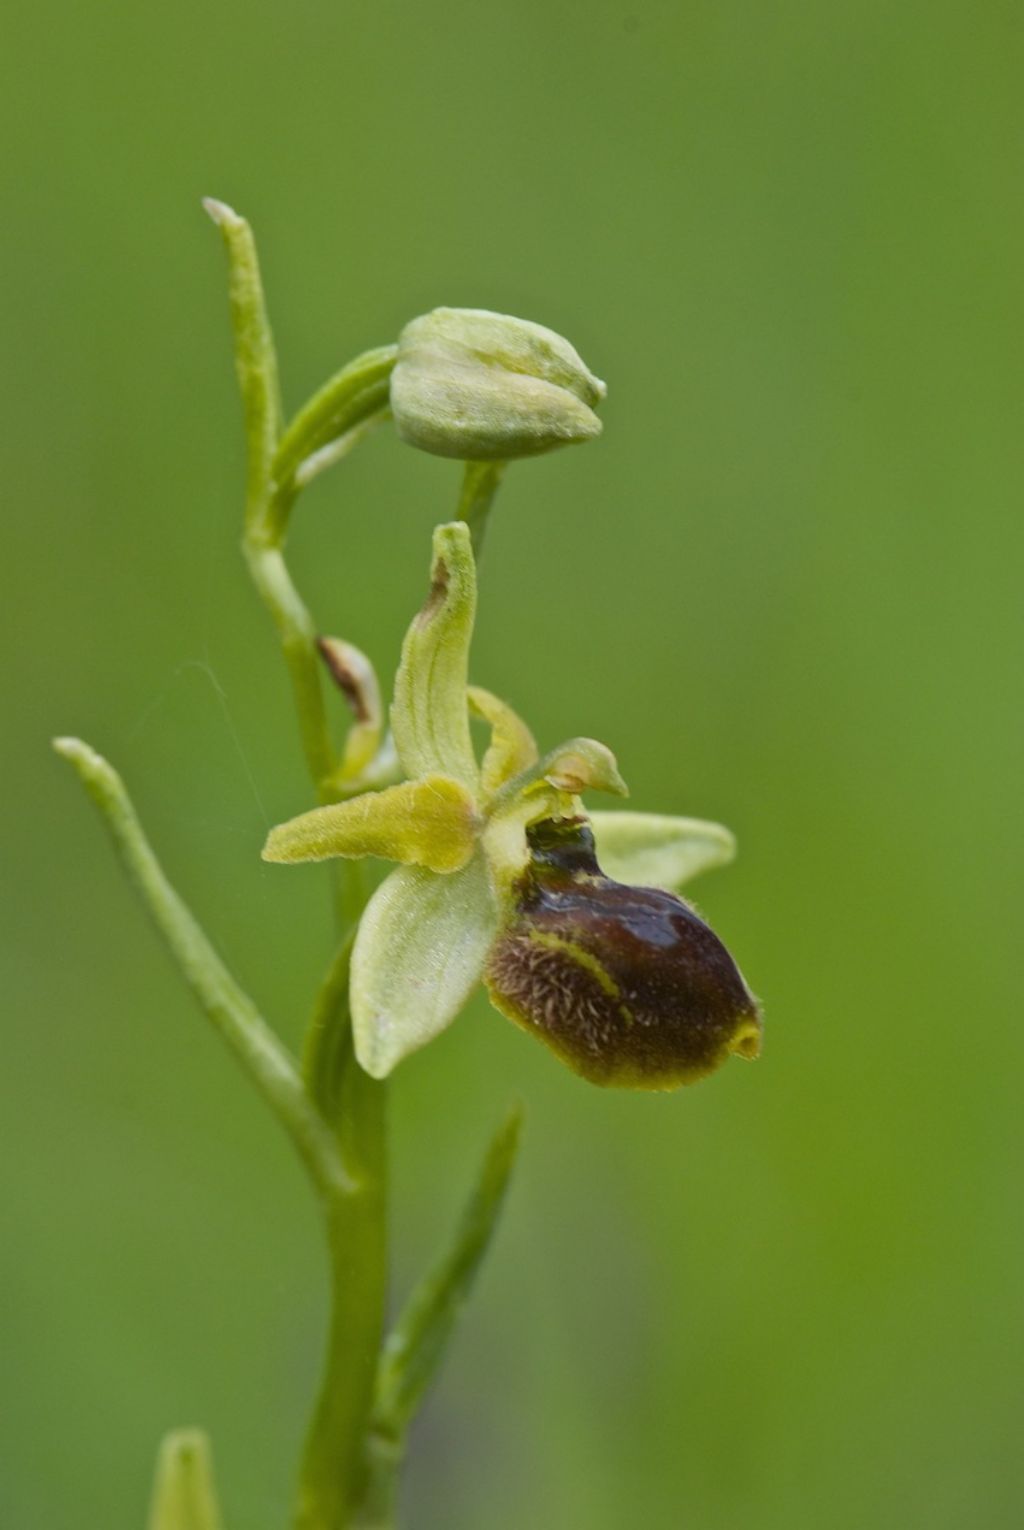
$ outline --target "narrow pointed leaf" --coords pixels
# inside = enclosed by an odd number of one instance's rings
[[[236,369],[243,406],[248,447],[247,524],[254,530],[266,516],[266,488],[280,429],[281,412],[280,393],[275,349],[268,318],[254,236],[248,222],[225,203],[213,198],[204,198],[203,207],[222,234],[229,262],[229,300],[234,341]]]
[[[475,791],[480,776],[471,743],[466,699],[469,649],[476,607],[476,580],[469,528],[461,521],[439,526],[434,532],[431,586],[426,602],[409,629],[404,642],[392,710],[392,726],[399,757],[406,775],[412,778],[433,772],[449,775]]]
[[[360,924],[352,959],[351,1003],[356,1055],[362,1067],[374,1077],[385,1077],[402,1058],[429,1042],[454,1020],[480,978],[486,955],[497,931],[497,917],[483,857],[479,856],[450,877],[439,877],[421,868],[402,867],[391,874],[373,895]]]
[[[214,1486],[211,1453],[207,1435],[202,1430],[182,1429],[166,1435],[159,1450],[148,1530],[223,1530]]]
[[[468,691],[469,704],[472,712],[491,726],[491,742],[484,757],[481,769],[481,792],[486,796],[500,788],[504,783],[534,763],[538,757],[538,750],[532,734],[527,725],[511,707],[490,692],[480,687],[470,687]]]
[[[437,774],[375,792],[364,793],[348,801],[312,810],[272,829],[262,853],[265,860],[281,863],[317,861],[338,857],[356,858],[373,855],[443,873],[454,872],[467,863],[473,852],[475,840],[474,800],[458,782]]]
[[[417,1286],[383,1347],[377,1380],[372,1429],[387,1438],[400,1440],[424,1394],[436,1374],[456,1322],[468,1296],[495,1231],[518,1150],[522,1117],[520,1108],[513,1108],[493,1139],[484,1158],[477,1181],[447,1253]]]
[[[590,817],[596,844],[597,858],[605,875],[613,880],[637,886],[652,886],[675,892],[701,872],[733,860],[736,848],[735,839],[729,830],[716,823],[687,818],[628,812],[594,812]]]
[[[227,969],[184,902],[167,879],[141,825],[120,776],[106,759],[81,740],[71,736],[53,740],[54,750],[72,766],[101,815],[123,865],[170,954],[212,1024],[289,1135],[319,1189],[335,1191],[346,1178],[332,1138],[306,1095],[290,1054]]]

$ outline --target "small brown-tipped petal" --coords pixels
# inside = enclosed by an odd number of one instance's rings
[[[340,777],[349,780],[358,778],[374,758],[380,745],[383,723],[383,709],[377,676],[371,660],[354,645],[337,638],[325,636],[317,639],[317,646],[328,672],[350,707],[354,720],[347,736],[341,764]]]

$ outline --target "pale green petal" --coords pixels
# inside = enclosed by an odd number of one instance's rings
[[[339,856],[355,858],[371,855],[427,868],[433,872],[452,873],[466,865],[473,853],[477,829],[472,797],[457,781],[436,774],[375,792],[364,793],[345,802],[315,809],[272,829],[263,851],[264,860],[281,863],[319,861]]]
[[[732,860],[737,849],[732,832],[719,824],[688,818],[628,812],[594,812],[590,817],[595,838],[597,858],[605,874],[613,880],[639,886],[650,886],[676,891],[699,873]]]
[[[484,757],[481,772],[481,783],[484,796],[488,796],[510,779],[534,763],[538,757],[537,745],[529,728],[514,710],[499,698],[483,688],[470,686],[468,692],[468,701],[472,712],[491,726],[491,742]]]
[[[436,771],[454,777],[471,790],[477,789],[479,773],[471,743],[467,705],[468,652],[473,628],[476,600],[476,576],[469,529],[463,522],[454,522],[439,527],[434,531],[431,588],[426,601],[407,632],[395,684],[392,725],[399,757],[406,775],[412,778]]]
[[[356,1054],[363,1068],[375,1077],[385,1077],[403,1057],[427,1044],[456,1018],[481,976],[485,958],[497,932],[497,915],[482,855],[453,876],[442,878],[420,868],[401,868],[390,875],[372,897],[359,927],[352,959],[351,1005]]]

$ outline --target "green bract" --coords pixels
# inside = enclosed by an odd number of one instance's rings
[[[439,308],[410,322],[401,334],[390,389],[390,403],[398,434],[409,444],[438,455],[474,461],[494,461],[536,455],[560,445],[591,439],[602,430],[593,408],[606,396],[605,384],[592,375],[570,343],[546,327],[524,320],[481,310]]]
[[[352,957],[350,1000],[357,1057],[367,1072],[379,1078],[449,1025],[485,973],[495,1006],[542,1038],[577,1071],[598,1082],[667,1089],[706,1073],[731,1051],[754,1056],[760,1027],[756,1007],[720,941],[671,893],[698,872],[732,857],[733,837],[718,825],[693,820],[622,812],[584,815],[579,796],[592,789],[627,795],[612,752],[594,739],[576,738],[541,757],[530,731],[514,711],[489,691],[468,685],[468,659],[476,606],[475,567],[468,528],[458,521],[434,531],[430,593],[405,637],[391,714],[394,741],[405,782],[303,814],[270,832],[263,857],[282,862],[376,855],[401,863],[374,894],[359,926]],[[579,868],[561,916],[538,918],[538,847],[556,825],[584,826],[616,880],[605,877],[596,863]],[[680,920],[698,946],[676,950],[671,971],[656,946],[629,934],[628,884],[650,884],[643,907]],[[574,1016],[619,983],[624,971],[633,987],[643,978],[644,1004],[629,1005],[625,991],[615,1001],[622,1034],[607,1034],[603,1053],[594,1059],[594,1028],[580,1027],[584,1050],[574,1054]],[[479,763],[470,736],[470,713],[490,725],[490,745]],[[618,955],[602,966],[600,941],[617,945]],[[718,965],[714,974],[702,969],[709,951]],[[550,1001],[557,990],[563,1007],[556,1017]],[[531,982],[543,965],[542,983]]]
[[[147,1530],[222,1530],[222,1520],[215,1491],[209,1440],[202,1430],[176,1430],[166,1436],[161,1444]]]

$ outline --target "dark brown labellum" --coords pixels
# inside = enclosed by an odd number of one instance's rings
[[[760,1054],[761,1020],[758,1006],[724,944],[685,902],[668,892],[616,883],[603,875],[595,857],[593,836],[585,820],[545,820],[527,831],[531,860],[518,885],[513,915],[491,950],[485,977],[490,997],[501,1012],[546,1043],[568,1065],[588,1080],[602,1085],[668,1090],[704,1077],[733,1053],[750,1059]]]

